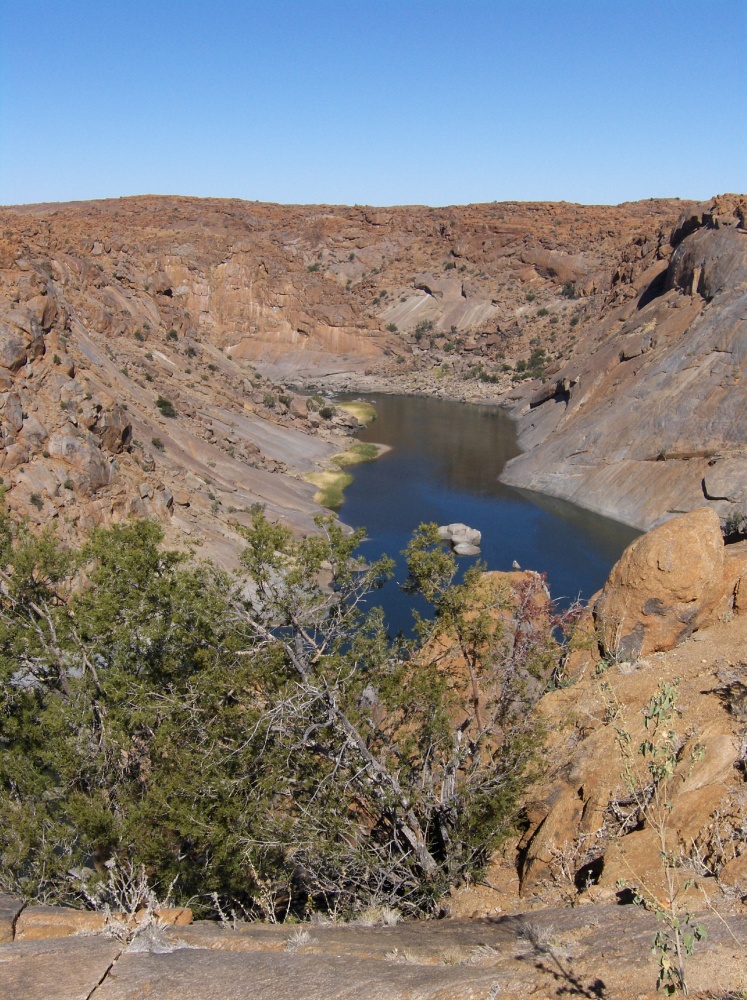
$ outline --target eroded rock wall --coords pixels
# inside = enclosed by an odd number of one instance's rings
[[[525,453],[509,463],[503,478],[506,482],[552,494],[643,528],[708,502],[722,519],[744,512],[747,489],[747,318],[747,232],[744,227],[745,198],[726,197],[682,214],[667,244],[660,245],[639,278],[632,270],[627,281],[611,292],[605,310],[566,363],[558,367],[540,390],[520,390],[512,403]]]

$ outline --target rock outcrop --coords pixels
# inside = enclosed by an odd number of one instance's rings
[[[525,454],[511,461],[503,476],[506,482],[546,492],[645,529],[672,515],[709,503],[723,520],[744,513],[747,488],[747,445],[744,416],[747,411],[747,383],[744,378],[747,349],[747,236],[744,197],[727,196],[682,213],[669,238],[644,244],[629,267],[620,269],[600,312],[565,363],[557,367],[547,388],[520,392],[513,405]]]
[[[453,523],[438,527],[439,538],[450,543],[455,554],[460,555],[479,555],[482,537],[481,532],[462,523]]]
[[[615,898],[619,882],[643,881],[654,892],[665,892],[659,834],[643,817],[629,784],[639,744],[652,737],[641,713],[664,681],[677,691],[677,714],[673,721],[679,765],[668,792],[667,843],[697,866],[704,888],[717,894],[722,890],[747,900],[747,799],[744,786],[747,667],[743,658],[747,635],[743,588],[747,587],[747,545],[724,547],[714,511],[703,509],[674,519],[635,541],[623,554],[583,622],[589,633],[566,665],[566,684],[544,696],[538,705],[548,733],[547,770],[527,799],[527,829],[516,848],[523,896],[583,892],[587,884],[592,898]]]

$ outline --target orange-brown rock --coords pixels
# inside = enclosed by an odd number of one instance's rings
[[[15,929],[15,940],[28,941],[62,937],[83,933],[101,932],[104,928],[107,918],[101,913],[63,907],[40,905],[28,905],[21,913],[16,922]]]
[[[127,502],[112,502],[112,518],[138,506],[135,467],[157,466],[172,494],[190,474],[205,485],[213,462],[243,495],[237,511],[259,501],[302,532],[313,524],[313,492],[297,478],[326,457],[323,442],[347,428],[304,412],[286,381],[323,380],[330,389],[356,385],[508,403],[519,418],[521,444],[527,451],[506,472],[512,481],[562,496],[643,527],[707,502],[723,519],[743,509],[745,490],[742,354],[744,199],[726,195],[704,206],[662,199],[611,207],[553,204],[390,208],[263,205],[232,200],[147,197],[0,209],[0,394],[11,393],[56,441],[90,432],[112,474],[88,476],[38,442],[23,443],[14,404],[2,422],[9,504],[32,515],[22,483],[42,483],[69,534],[80,500],[129,492]],[[182,523],[157,511],[175,539],[198,528],[209,540],[205,553],[230,561],[234,548],[227,508],[203,502],[197,481],[187,483],[195,499]],[[539,344],[547,352],[546,383],[518,370]],[[155,405],[159,395],[171,402],[178,416],[164,420]],[[250,404],[258,422],[238,428]],[[23,467],[45,464],[28,478]]]
[[[613,568],[601,594],[594,603],[594,618],[603,653],[615,659],[633,661],[654,652],[672,648],[704,624],[716,607],[722,594],[724,569],[724,546],[718,515],[708,508],[702,508],[660,525],[632,543]]]

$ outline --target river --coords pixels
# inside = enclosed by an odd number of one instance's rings
[[[515,560],[523,568],[546,572],[552,596],[564,605],[579,597],[587,599],[604,584],[610,569],[626,546],[641,532],[562,501],[503,485],[497,480],[507,460],[519,453],[513,424],[500,408],[418,397],[379,394],[362,397],[374,404],[378,418],[358,435],[361,440],[388,445],[392,449],[375,461],[349,468],[354,477],[339,513],[341,520],[354,527],[366,527],[368,537],[361,550],[368,559],[386,553],[397,560],[395,580],[375,596],[373,603],[383,606],[391,633],[410,632],[412,602],[397,587],[407,576],[401,552],[420,522],[443,524],[463,522],[482,531],[482,549],[480,557],[459,557],[459,567],[465,568],[481,558],[489,569],[510,570]]]

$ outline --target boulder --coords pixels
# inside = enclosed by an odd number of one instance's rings
[[[20,443],[14,443],[6,449],[5,455],[0,464],[4,472],[8,472],[28,462],[30,457],[27,447]]]
[[[0,408],[3,423],[11,428],[16,432],[20,431],[23,425],[23,413],[21,400],[17,393],[8,393],[0,397]]]
[[[633,542],[613,568],[602,592],[593,609],[595,624],[605,654],[618,659],[631,661],[654,652],[670,649],[690,635],[707,620],[722,595],[724,568],[724,548],[718,515],[709,508],[701,508],[664,523]]]
[[[439,526],[438,533],[440,539],[451,542],[455,552],[458,545],[465,545],[475,549],[476,553],[468,552],[462,552],[457,554],[475,554],[479,551],[479,547],[481,543],[481,532],[462,523],[454,523],[444,526]]]
[[[56,433],[50,436],[48,443],[49,454],[84,473],[93,489],[106,485],[111,481],[111,471],[109,465],[101,451],[93,444],[84,438]]]
[[[467,556],[478,555],[481,551],[479,546],[471,544],[467,542],[459,542],[453,545],[453,551],[456,555]]]
[[[27,354],[27,342],[20,332],[9,325],[0,321],[0,366],[11,371],[17,370],[26,362]]]
[[[725,865],[721,870],[719,874],[719,881],[722,885],[732,887],[744,893],[747,899],[747,852],[734,858]]]
[[[106,921],[105,914],[63,907],[43,905],[31,905],[24,908],[16,922],[15,931],[15,940],[38,940],[71,936],[76,934],[100,932],[104,929]]]
[[[46,440],[48,436],[47,430],[34,414],[30,414],[24,421],[22,430],[19,437],[26,444],[33,449],[38,450]]]
[[[291,399],[290,410],[292,416],[304,419],[308,416],[308,409],[306,399],[301,396],[294,395]]]
[[[128,447],[132,439],[132,425],[124,409],[120,405],[115,405],[109,410],[105,411],[99,415],[94,432],[99,439],[102,448],[111,453],[119,453]]]

